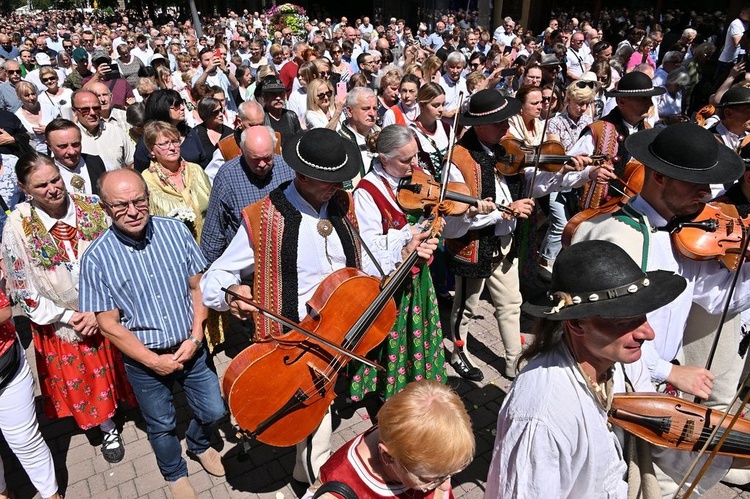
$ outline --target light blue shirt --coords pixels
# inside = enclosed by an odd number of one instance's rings
[[[120,309],[122,326],[127,328],[149,349],[168,348],[179,344],[190,336],[193,324],[193,307],[188,278],[202,272],[206,266],[206,261],[192,235],[184,223],[176,219],[151,216],[143,240],[136,241],[125,235],[113,226],[101,235],[86,251],[81,259],[80,310],[87,312],[99,312]]]

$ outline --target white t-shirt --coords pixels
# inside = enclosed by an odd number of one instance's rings
[[[739,51],[739,45],[734,43],[732,39],[736,36],[741,35],[745,32],[747,26],[745,22],[738,18],[731,22],[727,31],[724,47],[719,58],[719,62],[734,62],[738,55]]]

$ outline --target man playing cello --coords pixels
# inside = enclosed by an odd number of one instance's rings
[[[356,224],[351,196],[341,189],[344,182],[352,179],[359,171],[360,156],[357,147],[338,136],[334,131],[322,128],[311,130],[285,142],[282,153],[285,160],[295,171],[295,179],[281,185],[262,200],[243,210],[243,222],[226,251],[213,263],[201,281],[205,305],[219,311],[229,310],[241,319],[249,319],[257,309],[242,301],[229,296],[220,288],[226,288],[246,298],[255,298],[264,306],[296,323],[307,315],[306,303],[327,276],[343,267],[367,267],[369,260],[360,256],[360,247],[352,229]],[[297,460],[293,474],[295,480],[313,484],[321,466],[330,456],[331,421],[329,413],[314,433],[297,446]],[[256,322],[256,341],[266,341],[283,333],[281,326],[260,316]],[[432,240],[425,241],[430,233],[415,235],[408,250],[417,250],[421,257],[428,258],[436,246]],[[239,284],[241,279],[254,273],[254,289]]]

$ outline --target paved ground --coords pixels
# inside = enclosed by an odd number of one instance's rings
[[[121,412],[117,419],[122,423],[126,450],[125,460],[115,465],[108,464],[100,455],[97,430],[88,435],[77,429],[71,418],[47,423],[39,411],[42,431],[54,455],[61,491],[70,499],[97,497],[109,499],[149,498],[162,499],[172,497],[159,472],[144,430],[144,424],[136,409]],[[451,374],[450,383],[462,397],[472,418],[477,442],[477,456],[471,466],[454,478],[455,495],[460,498],[481,498],[491,455],[496,415],[510,384],[497,373],[503,370],[502,345],[496,334],[496,325],[488,304],[482,303],[484,318],[478,318],[470,329],[473,335],[468,347],[475,353],[485,375],[485,382],[478,384],[467,382]],[[194,461],[188,460],[190,480],[202,499],[249,497],[291,499],[298,497],[302,491],[294,489],[289,482],[294,462],[294,449],[275,448],[259,445],[246,454],[242,452],[231,426],[228,422],[219,430],[222,440],[215,445],[222,453],[227,471],[226,479],[211,477]],[[21,467],[5,445],[0,441],[0,449],[8,482],[18,499],[38,497]],[[339,421],[332,441],[334,450],[369,427],[371,423],[361,408],[351,419]],[[710,499],[750,499],[750,493],[720,485],[710,491]],[[216,355],[216,366],[220,376],[227,367],[234,348]],[[184,434],[188,412],[182,409],[180,435]],[[24,346],[29,344],[29,333],[22,331]],[[176,399],[181,407],[187,405],[179,392]],[[27,356],[34,366],[33,352],[27,347]]]

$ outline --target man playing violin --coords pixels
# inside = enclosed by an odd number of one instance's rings
[[[250,319],[256,308],[240,300],[229,297],[221,288],[226,288],[246,298],[254,298],[267,308],[297,323],[307,315],[306,304],[323,280],[335,271],[347,267],[362,267],[370,273],[371,262],[360,254],[360,247],[353,231],[357,224],[351,196],[341,189],[344,182],[351,180],[359,171],[361,157],[357,146],[330,130],[319,127],[284,141],[282,156],[295,172],[294,180],[282,184],[265,198],[243,209],[243,222],[227,249],[211,266],[201,281],[205,305],[219,311],[228,310],[241,319]],[[331,419],[329,413],[315,432],[297,446],[297,460],[292,477],[300,482],[313,483],[321,466],[330,456]],[[256,341],[266,341],[283,333],[281,325],[259,316],[256,321]],[[418,248],[419,255],[428,259],[435,247],[421,243],[430,233],[414,236],[407,248],[411,251]],[[253,274],[254,289],[239,282]]]
[[[494,90],[483,90],[473,95],[469,103],[468,110],[461,115],[458,124],[473,127],[459,140],[452,157],[454,167],[450,169],[449,180],[468,183],[472,196],[482,199],[477,207],[473,207],[463,216],[446,218],[444,234],[449,255],[449,267],[456,273],[456,294],[451,315],[452,343],[448,348],[451,354],[450,364],[460,376],[473,381],[481,381],[484,375],[474,364],[464,348],[470,323],[475,313],[480,294],[486,283],[495,307],[495,315],[505,350],[505,376],[511,379],[515,377],[517,359],[521,352],[520,321],[521,298],[517,263],[511,249],[516,222],[514,218],[496,209],[495,202],[506,205],[521,218],[527,218],[534,208],[533,197],[540,197],[552,192],[580,186],[597,177],[608,178],[612,175],[607,168],[590,166],[591,158],[576,157],[559,172],[538,172],[534,179],[534,168],[526,168],[521,174],[505,177],[496,172],[496,161],[506,153],[498,143],[509,129],[508,118],[517,114],[522,106],[518,100],[504,97]]]
[[[674,365],[672,360],[679,360],[685,329],[692,304],[697,304],[710,314],[721,314],[733,274],[720,266],[717,260],[697,261],[678,254],[668,231],[660,230],[676,217],[690,217],[700,212],[711,193],[709,183],[731,183],[741,176],[744,169],[741,157],[717,141],[710,132],[695,124],[686,123],[637,133],[627,139],[626,146],[631,155],[646,166],[644,184],[640,194],[630,199],[620,211],[596,217],[581,224],[572,242],[593,239],[604,239],[619,245],[644,269],[663,268],[676,272],[688,279],[688,287],[674,302],[651,313],[649,318],[657,337],[644,346],[644,360],[655,383],[667,382],[677,389],[707,399],[712,392],[714,375],[702,367]],[[729,309],[731,315],[750,307],[750,266],[743,266]]]
[[[624,146],[624,142],[627,137],[637,132],[651,127],[647,120],[652,104],[652,97],[665,93],[665,87],[654,87],[650,78],[642,72],[634,71],[625,75],[618,83],[617,89],[605,92],[606,97],[615,98],[617,105],[606,116],[588,126],[577,141],[567,153],[572,155],[583,154],[604,154],[610,156],[616,174],[622,179],[625,167],[632,157]]]
[[[649,374],[641,358],[643,345],[654,338],[654,331],[647,320],[647,314],[670,303],[686,289],[686,279],[665,270],[643,272],[624,250],[606,241],[583,241],[562,251],[554,265],[550,291],[523,305],[523,310],[537,319],[535,340],[523,356],[528,362],[516,379],[500,410],[494,447],[485,493],[485,498],[624,498],[628,497],[661,498],[660,484],[651,470],[651,464],[678,483],[695,455],[671,449],[655,449],[611,426],[607,422],[614,394],[626,392],[653,392]],[[731,458],[718,455],[699,485],[703,491],[721,479],[731,463]]]

